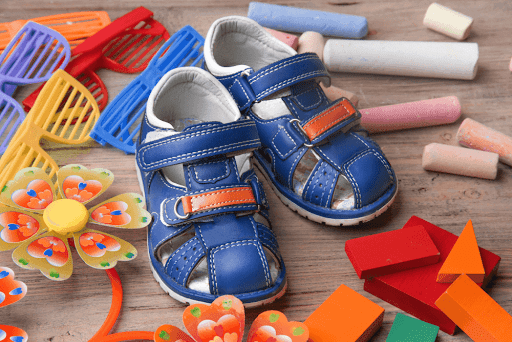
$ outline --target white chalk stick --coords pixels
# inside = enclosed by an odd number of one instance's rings
[[[433,30],[459,40],[463,40],[467,38],[470,32],[473,21],[473,18],[436,3],[432,3],[427,10],[423,22],[424,25]]]
[[[322,61],[323,59],[323,53],[325,42],[324,44],[324,39],[323,35],[317,32],[307,31],[302,34],[299,38],[297,51],[300,53],[312,52],[317,54]]]
[[[338,72],[364,73],[409,76],[427,77],[470,80],[476,76],[479,53],[477,43],[444,42],[384,41],[331,39],[326,42],[324,50],[324,62],[329,71]]]
[[[497,168],[499,160],[499,155],[495,153],[476,150],[455,146],[445,145],[436,143],[432,143],[424,147],[422,165],[425,170],[455,174],[466,176],[488,179],[495,179],[497,175]]]

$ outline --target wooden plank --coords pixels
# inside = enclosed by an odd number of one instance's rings
[[[403,229],[409,229],[421,224],[427,231],[440,252],[441,262],[436,264],[379,277],[369,280],[365,280],[364,289],[368,292],[384,300],[418,318],[426,322],[439,326],[441,330],[449,334],[454,334],[456,326],[434,303],[450,285],[436,282],[438,272],[457,239],[455,235],[417,217],[413,216],[406,224]],[[484,280],[485,285],[496,274],[501,258],[490,251],[480,248],[486,276]]]
[[[435,245],[425,229],[420,225],[407,229],[400,229],[350,240],[345,243],[345,250],[359,278],[369,279],[374,277],[393,273],[413,268],[434,264],[439,261],[440,255]]]

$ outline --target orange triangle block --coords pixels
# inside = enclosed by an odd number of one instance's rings
[[[476,238],[471,220],[469,220],[456,242],[442,266],[437,277],[437,282],[442,283],[453,283],[461,274],[465,274],[469,277],[476,283],[482,283],[484,278],[485,272]]]

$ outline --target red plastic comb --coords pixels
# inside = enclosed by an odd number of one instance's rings
[[[93,95],[98,103],[100,110],[104,109],[108,102],[108,92],[102,80],[95,72],[99,69],[104,68],[123,73],[136,73],[145,69],[153,56],[159,48],[170,36],[164,26],[152,18],[153,13],[142,6],[117,19],[73,49],[72,54],[72,60],[64,70],[84,84]],[[42,87],[41,86],[23,101],[24,110],[29,111],[33,105]]]

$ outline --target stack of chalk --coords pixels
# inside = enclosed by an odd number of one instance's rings
[[[248,16],[267,28],[276,37],[301,53],[314,52],[323,60],[328,70],[334,72],[363,73],[471,80],[476,77],[479,52],[477,43],[445,42],[421,42],[360,40],[368,34],[368,24],[366,18],[359,16],[310,10],[255,2],[250,2]],[[471,149],[434,143],[427,145],[424,150],[422,163],[424,169],[439,172],[443,172],[488,179],[496,179],[499,160],[512,166],[512,139],[467,118],[462,124],[457,135],[460,144],[473,148]],[[365,109],[361,109],[363,127],[371,134],[452,123],[458,120],[461,114],[461,104],[456,96],[446,97]],[[433,2],[427,9],[423,23],[428,28],[460,41],[465,40],[469,35],[473,22],[473,18]],[[359,100],[355,94],[333,86],[326,88],[322,85],[327,97],[332,100],[345,97],[357,105]],[[302,33],[300,37],[275,30]],[[350,39],[327,39],[323,36],[350,38]]]

